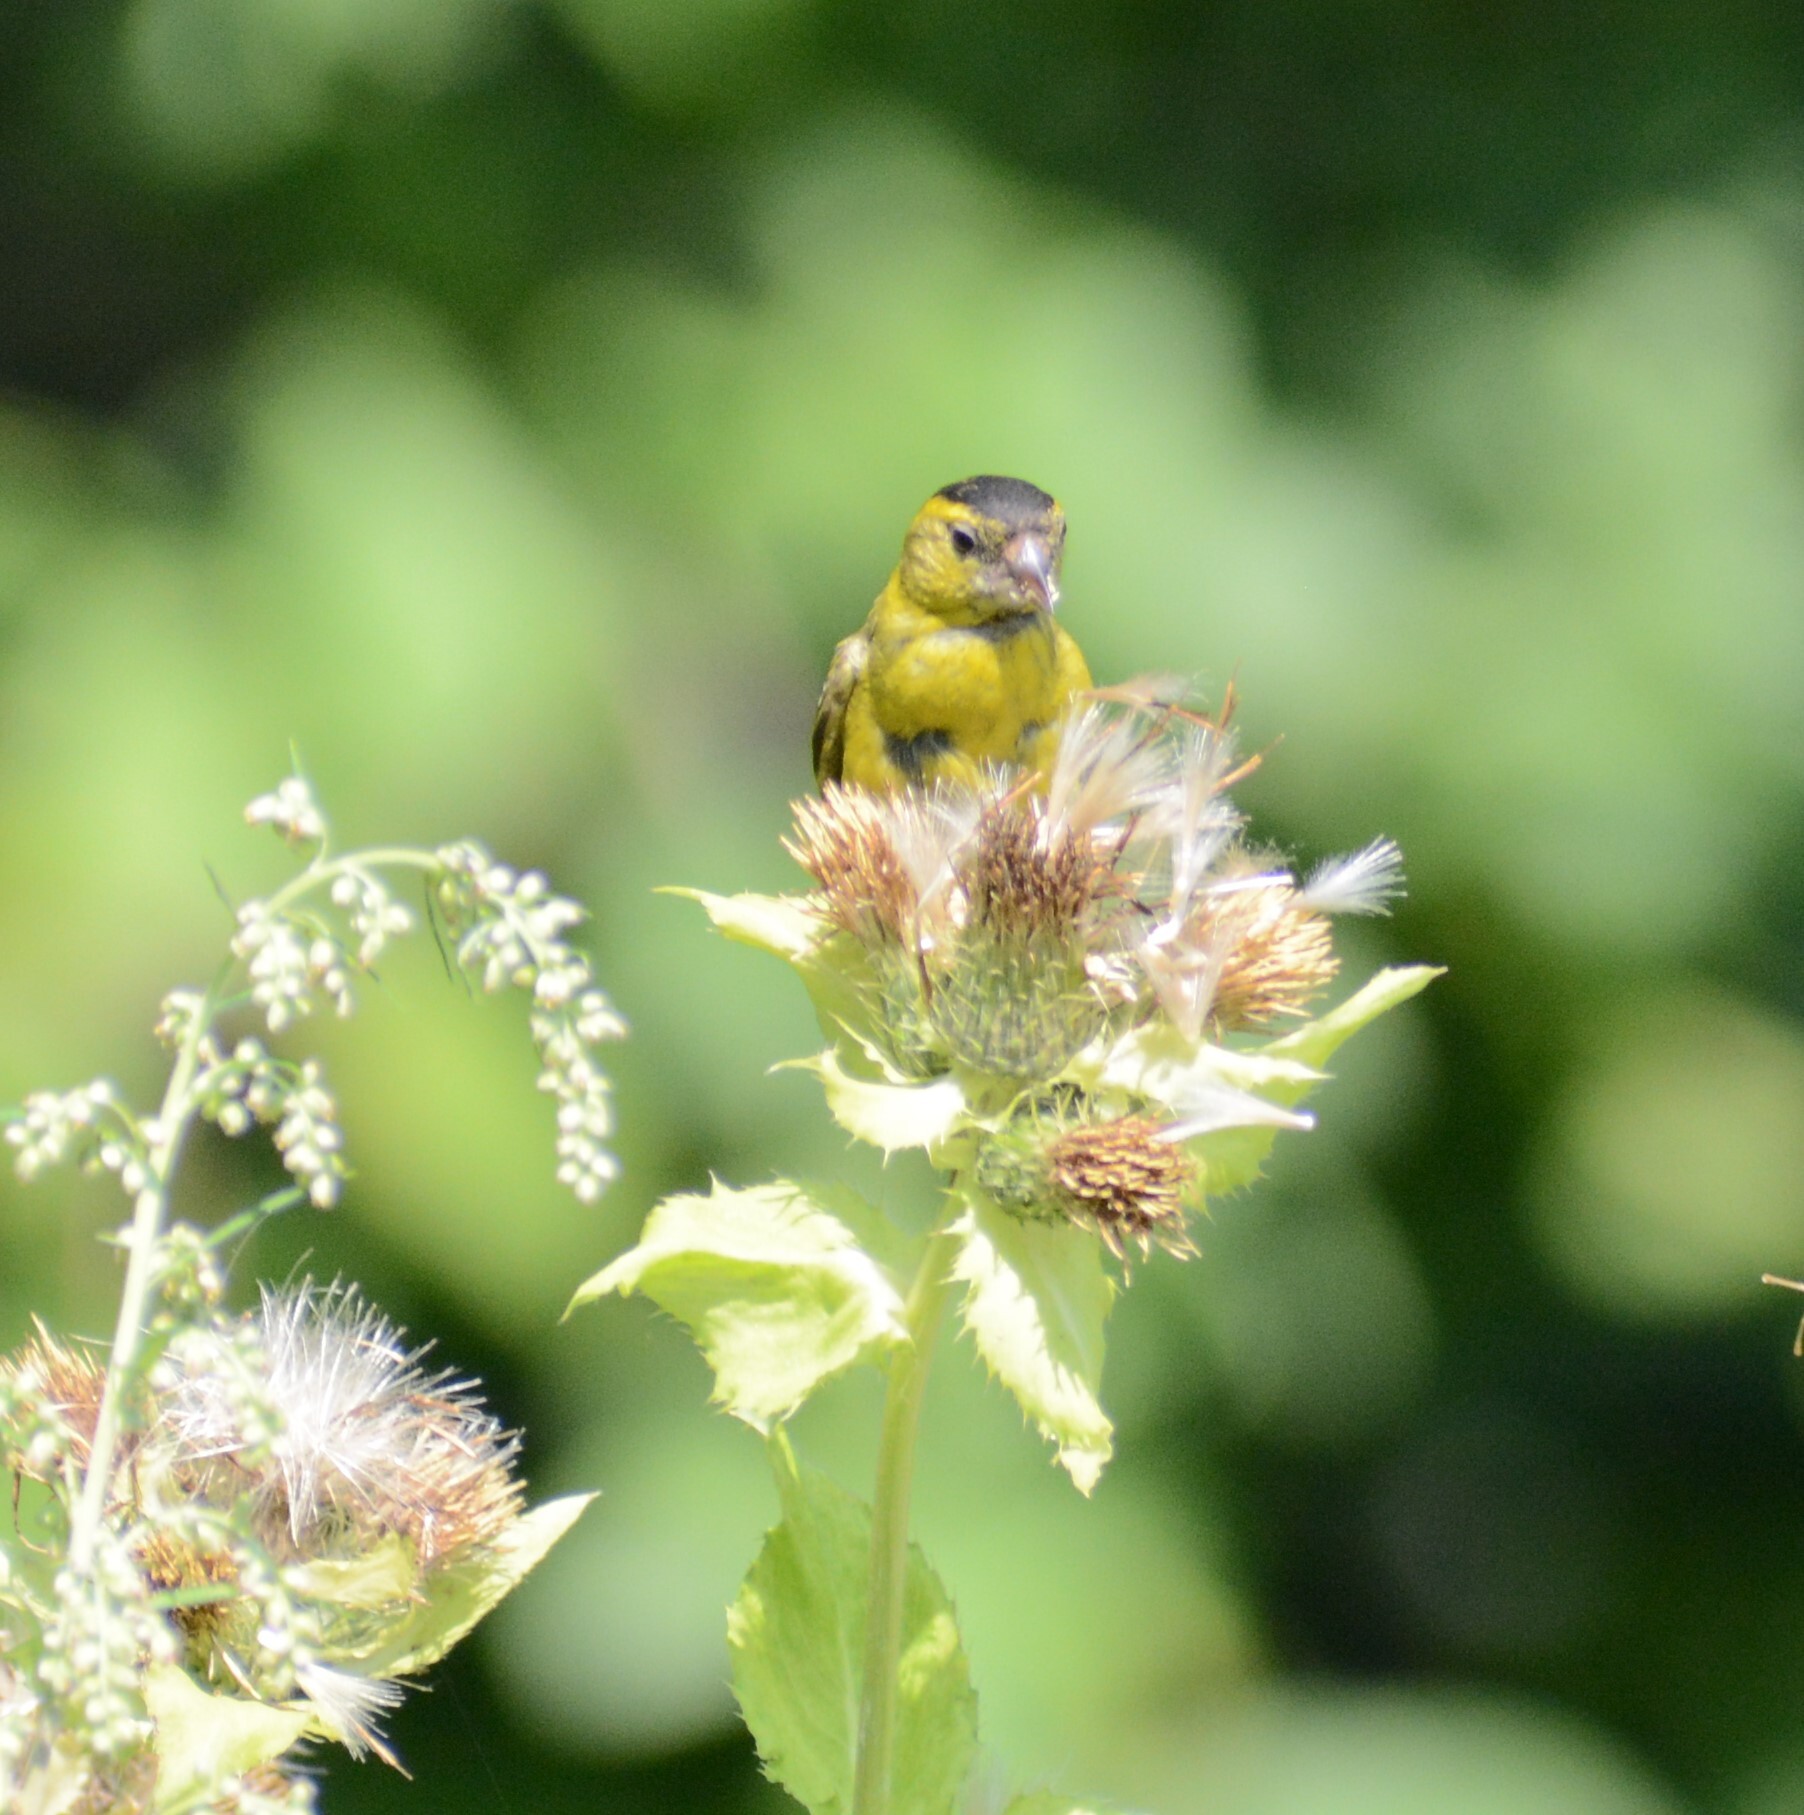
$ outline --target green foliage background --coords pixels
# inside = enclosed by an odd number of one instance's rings
[[[1269,753],[1243,804],[1304,858],[1391,833],[1409,856],[1412,899],[1351,956],[1444,961],[1450,976],[1361,1041],[1264,1188],[1219,1206],[1197,1263],[1148,1265],[1116,1316],[1109,1386],[1122,1457],[1083,1505],[1001,1395],[941,1359],[917,1519],[966,1624],[998,1786],[1048,1780],[1167,1812],[1782,1811],[1804,1799],[1804,1369],[1787,1354],[1794,1305],[1756,1277],[1804,1265],[1804,12],[1775,0],[1716,7],[1289,3],[953,6],[944,0],[66,0],[8,10],[0,142],[0,1098],[108,1070],[148,1094],[161,990],[208,975],[229,924],[213,893],[266,886],[280,858],[236,822],[297,747],[348,841],[478,835],[593,903],[601,969],[636,1029],[617,1061],[626,1178],[595,1213],[559,1195],[521,1027],[415,958],[326,1046],[359,1173],[343,1210],[271,1229],[239,1273],[348,1272],[526,1427],[534,1491],[605,1490],[555,1557],[396,1724],[416,1782],[335,1761],[328,1810],[775,1810],[732,1719],[721,1613],[775,1508],[756,1443],[702,1406],[706,1377],[678,1331],[627,1305],[555,1318],[664,1191],[848,1166],[806,1077],[764,1071],[814,1038],[799,988],[652,887],[785,888],[778,845],[829,648],[862,614],[920,497],[969,471],[1017,471],[1059,492],[1073,521],[1065,615],[1106,680],[1153,668],[1241,686],[1247,743]],[[103,1328],[116,1286],[104,1186],[0,1183],[0,1331]],[[800,1421],[801,1452],[864,1488],[874,1404],[849,1380]],[[191,1214],[217,1215],[263,1182],[204,1144],[188,1171]],[[864,1181],[899,1206],[925,1186],[901,1165]]]

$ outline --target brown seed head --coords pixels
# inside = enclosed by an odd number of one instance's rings
[[[234,1611],[249,1605],[235,1597],[240,1575],[236,1561],[227,1551],[201,1546],[166,1527],[148,1524],[136,1554],[146,1580],[158,1592],[189,1591],[215,1586],[221,1591],[217,1600],[190,1601],[185,1596],[170,1609],[170,1617],[194,1649],[205,1654],[213,1637],[229,1624]]]
[[[1029,939],[1039,935],[1065,941],[1083,932],[1087,912],[1099,898],[1118,892],[1109,860],[1101,856],[1089,833],[1072,829],[1051,835],[1036,797],[1009,793],[990,803],[981,819],[973,853],[961,879],[970,904],[970,920],[997,937]]]
[[[809,796],[794,802],[795,834],[783,840],[784,848],[814,879],[823,897],[823,912],[836,927],[861,939],[877,938],[896,943],[911,943],[909,931],[917,904],[915,889],[891,839],[883,799],[862,789],[829,784],[818,799]]]
[[[45,1406],[54,1411],[69,1435],[74,1456],[80,1464],[86,1461],[105,1386],[105,1369],[92,1354],[60,1344],[40,1323],[34,1336],[0,1365],[0,1372],[10,1384],[34,1392]],[[24,1473],[23,1457],[8,1457],[9,1465]]]
[[[1338,969],[1328,919],[1301,905],[1289,881],[1275,880],[1211,893],[1200,900],[1190,923],[1196,944],[1219,954],[1219,969],[1210,1017],[1223,1030],[1265,1027],[1278,1018],[1303,1016],[1309,1003],[1331,982]]]
[[[1072,1219],[1091,1225],[1118,1259],[1123,1257],[1125,1245],[1133,1243],[1145,1257],[1155,1243],[1181,1258],[1196,1253],[1184,1226],[1183,1196],[1194,1176],[1194,1164],[1181,1145],[1159,1138],[1162,1124],[1150,1117],[1135,1115],[1073,1128],[1057,1136],[1048,1146],[1048,1172],[1051,1189]]]
[[[439,1397],[428,1391],[415,1396],[414,1406],[419,1419],[417,1447],[409,1465],[382,1486],[377,1508],[382,1522],[409,1539],[422,1566],[428,1567],[469,1547],[494,1543],[521,1512],[525,1490],[510,1468],[517,1445],[493,1420],[473,1420],[470,1399],[457,1390]]]

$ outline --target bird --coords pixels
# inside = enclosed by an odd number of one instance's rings
[[[1056,753],[1059,721],[1072,696],[1091,688],[1091,675],[1077,642],[1055,618],[1067,522],[1056,498],[1022,479],[981,474],[941,487],[922,505],[905,534],[900,559],[860,630],[838,643],[817,707],[812,744],[816,781],[886,791],[924,788],[942,780],[976,784],[988,764],[1005,764],[1044,774]]]

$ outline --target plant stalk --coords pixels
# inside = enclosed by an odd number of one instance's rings
[[[930,1237],[903,1312],[910,1341],[898,1347],[891,1360],[882,1421],[873,1508],[866,1635],[852,1815],[889,1815],[892,1799],[900,1659],[907,1574],[909,1512],[921,1406],[935,1346],[952,1287],[951,1268],[958,1240],[943,1226]]]
[[[116,1448],[123,1421],[123,1401],[131,1379],[143,1333],[145,1311],[155,1282],[157,1256],[175,1163],[194,1111],[191,1092],[199,1065],[200,1045],[212,1021],[221,987],[232,966],[228,963],[202,999],[176,1057],[156,1118],[157,1136],[146,1155],[147,1184],[137,1193],[127,1241],[127,1267],[103,1391],[90,1444],[88,1464],[71,1518],[69,1562],[78,1577],[88,1571],[106,1507]]]

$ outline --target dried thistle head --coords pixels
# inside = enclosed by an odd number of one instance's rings
[[[1283,1018],[1299,1018],[1339,971],[1328,919],[1306,905],[1288,876],[1256,876],[1216,887],[1198,900],[1186,931],[1195,945],[1211,955],[1215,981],[1209,1019],[1222,1030],[1261,1028]]]
[[[1305,883],[1250,853],[1228,791],[1256,762],[1239,760],[1226,727],[1232,699],[1214,719],[1184,709],[1166,683],[1098,692],[1081,701],[1061,730],[1057,757],[1042,786],[997,772],[972,783],[878,795],[830,785],[819,801],[800,801],[789,849],[816,882],[824,919],[859,943],[869,968],[858,984],[868,1008],[861,1036],[913,1078],[961,1068],[1044,1089],[1086,1046],[1109,1030],[1160,1018],[1192,1043],[1302,1015],[1337,972],[1327,915],[1379,911],[1398,888],[1398,853],[1387,840],[1321,867]]]
[[[392,1535],[406,1539],[421,1569],[474,1544],[490,1543],[519,1511],[522,1492],[510,1468],[519,1444],[484,1410],[473,1383],[422,1368],[425,1349],[405,1347],[400,1332],[351,1286],[319,1287],[307,1280],[280,1291],[267,1287],[247,1331],[256,1372],[247,1386],[241,1371],[222,1364],[219,1345],[174,1352],[178,1373],[163,1409],[163,1433],[178,1471],[251,1500],[257,1509],[258,1537],[279,1557],[297,1559],[354,1554]]]
[[[1179,1258],[1196,1253],[1186,1230],[1184,1200],[1195,1176],[1195,1165],[1182,1145],[1162,1137],[1163,1124],[1148,1115],[1131,1115],[1076,1126],[1056,1136],[1047,1149],[1048,1180],[1053,1196],[1070,1220],[1092,1227],[1118,1260],[1132,1244],[1146,1258],[1155,1244]]]
[[[105,1385],[105,1368],[100,1358],[86,1349],[62,1344],[38,1321],[35,1334],[20,1349],[0,1363],[0,1390],[18,1407],[30,1402],[31,1417],[8,1417],[4,1429],[13,1439],[35,1426],[35,1433],[5,1457],[7,1466],[24,1478],[52,1480],[59,1458],[67,1457],[85,1467]]]
[[[999,795],[986,804],[960,882],[969,905],[969,923],[1000,939],[1063,941],[1088,938],[1094,931],[1087,920],[1097,903],[1125,893],[1114,874],[1112,861],[1086,830],[1054,828],[1038,796],[1016,791]]]
[[[819,799],[805,797],[794,804],[795,831],[783,840],[784,848],[814,880],[821,894],[823,912],[834,926],[858,939],[899,944],[910,942],[919,897],[892,839],[890,801],[858,788],[829,784]]]
[[[978,1185],[1001,1206],[1025,1220],[1068,1222],[1093,1230],[1119,1260],[1132,1245],[1144,1258],[1155,1244],[1180,1257],[1195,1253],[1186,1231],[1185,1198],[1195,1179],[1195,1164],[1182,1145],[1165,1137],[1165,1123],[1145,1114],[1091,1116],[1092,1107],[1078,1092],[1063,1090],[1026,1107],[980,1149],[973,1172]]]

